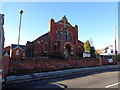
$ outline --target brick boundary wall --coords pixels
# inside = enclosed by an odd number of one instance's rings
[[[61,70],[75,68],[89,67],[94,66],[99,66],[100,64],[100,62],[98,58],[83,58],[77,59],[61,60],[57,60],[46,58],[37,58],[39,59],[35,58],[30,58],[25,59],[20,59],[18,63],[19,63],[17,69],[17,73],[21,75],[21,74],[25,74],[37,72],[45,72],[52,71]],[[9,59],[9,62],[8,75],[14,75],[15,73],[16,63],[16,59]],[[108,65],[108,63],[107,59],[101,59],[101,63],[102,61],[101,65]]]
[[[9,66],[10,60],[9,62],[9,57],[8,56],[4,56],[2,62],[2,69],[3,69],[5,74],[8,74]]]

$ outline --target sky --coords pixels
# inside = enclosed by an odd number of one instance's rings
[[[23,11],[21,27],[20,38],[20,44],[25,45],[27,41],[32,41],[34,40],[40,36],[48,32],[49,28],[49,21],[52,17],[55,21],[55,22],[59,21],[65,15],[72,26],[76,25],[74,24],[78,25],[78,39],[84,42],[88,40],[92,40],[94,45],[95,49],[99,49],[104,48],[110,45],[114,45],[114,26],[115,24],[118,29],[118,3],[116,2],[2,2],[2,7],[1,14],[2,12],[5,16],[4,17],[4,22],[5,42],[5,46],[8,46],[12,44],[17,44],[18,42],[18,33],[19,29],[20,15],[19,11],[22,9]]]

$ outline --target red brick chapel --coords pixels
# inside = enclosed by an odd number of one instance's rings
[[[78,39],[78,27],[77,25],[73,26],[69,23],[65,15],[64,17],[63,15],[62,19],[57,22],[54,21],[54,19],[50,19],[49,24],[49,32],[39,37],[33,41],[31,42],[27,41],[26,48],[26,54],[25,52],[26,57],[37,57],[48,56],[49,53],[60,52],[65,58],[74,57],[76,56],[76,53],[80,53],[82,54],[84,50],[84,43],[79,40]]]

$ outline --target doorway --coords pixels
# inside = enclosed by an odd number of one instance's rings
[[[67,44],[65,48],[65,58],[68,59],[69,57],[70,55],[71,57],[71,48],[69,44]]]

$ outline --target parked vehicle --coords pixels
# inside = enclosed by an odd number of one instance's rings
[[[5,84],[6,80],[6,76],[3,70],[0,70],[0,81],[2,84],[2,88]]]

